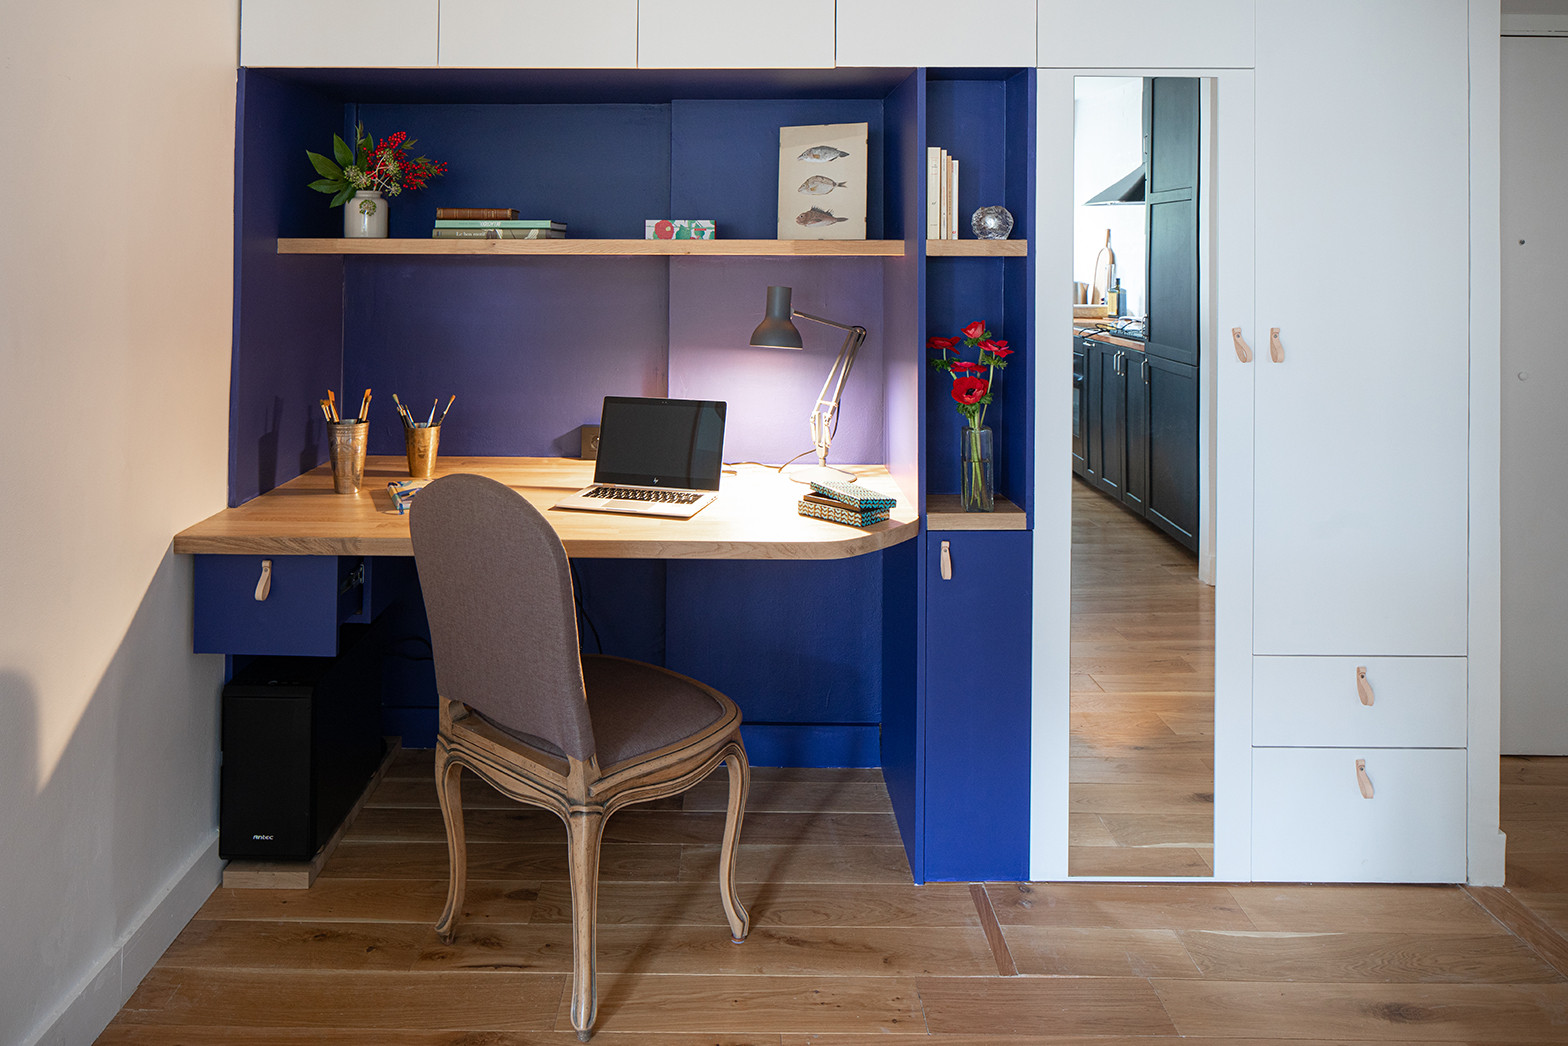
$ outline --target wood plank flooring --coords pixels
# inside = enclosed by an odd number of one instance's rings
[[[1204,877],[1213,875],[1213,656],[1214,588],[1198,581],[1194,556],[1075,477],[1072,509],[1069,875]]]
[[[1510,885],[1500,888],[1068,882],[912,885],[878,772],[757,768],[742,843],[742,893],[756,927],[745,945],[730,944],[711,873],[721,827],[712,810],[720,785],[615,815],[600,902],[600,1010],[595,1042],[642,1046],[1367,1046],[1388,1043],[1543,1046],[1568,1042],[1568,803],[1568,759],[1506,759],[1501,770]],[[564,832],[551,818],[503,803],[476,781],[465,788],[475,859],[459,940],[445,946],[432,931],[447,889],[429,752],[402,752],[311,890],[217,890],[97,1042],[106,1046],[257,1046],[316,1043],[338,1046],[520,1046],[575,1043],[569,1020],[570,904],[565,881]]]

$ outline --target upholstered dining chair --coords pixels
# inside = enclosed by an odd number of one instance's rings
[[[595,933],[600,844],[606,818],[625,806],[684,792],[722,764],[728,766],[728,803],[720,856],[719,894],[735,943],[745,940],[750,917],[736,896],[734,882],[737,845],[749,783],[749,766],[739,731],[741,716],[733,701],[706,685],[659,667],[623,658],[580,655],[569,563],[562,543],[543,515],[518,493],[486,477],[461,474],[436,479],[420,491],[409,516],[416,562],[429,620],[440,703],[434,774],[449,846],[450,888],[436,931],[447,942],[454,941],[465,892],[466,852],[460,782],[465,768],[508,797],[553,811],[566,825],[573,921],[572,1022],[580,1041],[587,1041],[597,1012]]]

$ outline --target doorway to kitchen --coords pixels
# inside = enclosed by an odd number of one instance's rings
[[[1073,421],[1068,875],[1076,876],[1198,877],[1214,875],[1214,591],[1211,559],[1200,568],[1200,553],[1210,536],[1208,367],[1200,352],[1200,295],[1207,286],[1202,239],[1203,178],[1208,132],[1202,112],[1209,92],[1201,78],[1080,76],[1074,80]]]

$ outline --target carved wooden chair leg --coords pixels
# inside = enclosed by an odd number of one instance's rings
[[[600,809],[571,809],[568,820],[570,875],[574,932],[571,1019],[579,1041],[588,1042],[597,1007],[596,962],[595,956],[598,875],[604,816]]]
[[[719,883],[721,899],[732,933],[732,942],[743,943],[749,932],[749,914],[736,895],[735,878],[739,838],[749,786],[749,764],[743,748],[737,744],[732,746],[725,759],[729,780],[729,791],[725,827],[720,856]]]
[[[466,840],[461,797],[461,776],[463,768],[461,763],[452,761],[436,774],[436,788],[446,830],[449,859],[449,891],[446,906],[436,925],[436,931],[443,941],[450,943],[455,939],[459,914],[463,905],[466,885]],[[446,753],[443,748],[438,754],[438,759]]]

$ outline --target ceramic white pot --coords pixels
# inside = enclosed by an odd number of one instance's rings
[[[388,236],[388,201],[384,199],[381,192],[360,190],[344,203],[344,236],[348,238],[384,238]]]

